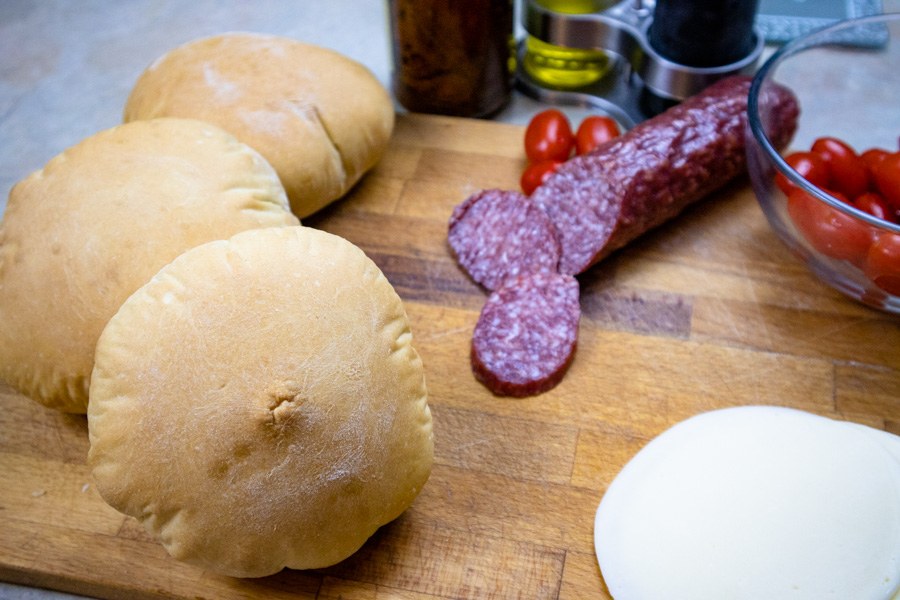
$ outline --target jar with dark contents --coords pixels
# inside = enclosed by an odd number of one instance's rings
[[[502,109],[509,101],[514,73],[513,0],[389,0],[394,68],[392,79],[394,93],[399,103],[409,111],[467,117],[488,117]]]

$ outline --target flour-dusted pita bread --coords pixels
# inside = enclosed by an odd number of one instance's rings
[[[106,327],[98,344],[88,417],[91,446],[89,458],[98,491],[111,506],[142,521],[174,557],[227,575],[250,577],[269,575],[285,567],[303,569],[332,565],[355,552],[378,527],[394,519],[411,504],[429,477],[433,458],[432,423],[427,401],[423,365],[412,344],[412,336],[402,302],[376,265],[349,241],[324,232],[300,226],[253,231],[191,249],[167,266],[125,302]]]

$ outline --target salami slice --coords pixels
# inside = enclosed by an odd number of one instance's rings
[[[554,387],[562,378],[574,357],[580,316],[579,285],[575,277],[556,273],[542,272],[523,275],[508,280],[490,295],[482,310],[474,331],[471,352],[472,367],[476,378],[497,395],[521,397],[542,393]]]
[[[744,138],[750,77],[737,76],[722,80],[658,116],[644,122],[586,155],[569,160],[532,194],[532,198],[549,216],[556,228],[562,248],[559,269],[561,273],[578,274],[638,236],[672,218],[690,204],[708,195],[746,170]],[[771,92],[778,101],[771,104],[777,127],[769,134],[776,147],[786,146],[795,131],[798,112],[796,97],[784,87],[773,87]]]
[[[546,271],[556,272],[561,249],[554,227],[547,215],[526,196],[518,192],[493,189],[472,195],[455,208],[450,218],[448,240],[458,262],[474,280],[489,290],[497,289],[506,279],[525,273]]]

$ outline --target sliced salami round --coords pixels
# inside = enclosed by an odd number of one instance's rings
[[[492,189],[472,195],[455,208],[450,218],[448,240],[456,259],[474,281],[479,283],[489,290],[495,290],[507,279],[521,274],[535,272],[555,272],[559,261],[560,246],[555,229],[548,216],[529,198],[516,191]]]
[[[521,397],[542,393],[552,388],[562,379],[574,356],[580,317],[579,284],[575,277],[557,273],[542,272],[523,275],[508,280],[490,295],[482,310],[474,331],[471,352],[472,367],[476,378],[497,395]]]

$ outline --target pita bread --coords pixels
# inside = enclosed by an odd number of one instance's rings
[[[329,566],[351,555],[382,525],[396,518],[411,504],[429,477],[433,458],[432,421],[428,406],[422,361],[411,344],[412,337],[402,302],[376,265],[348,240],[300,226],[252,231],[192,249],[175,260],[126,301],[106,327],[98,343],[88,416],[91,445],[89,460],[99,493],[113,507],[140,520],[175,558],[227,575],[256,578],[288,568],[305,569]]]

